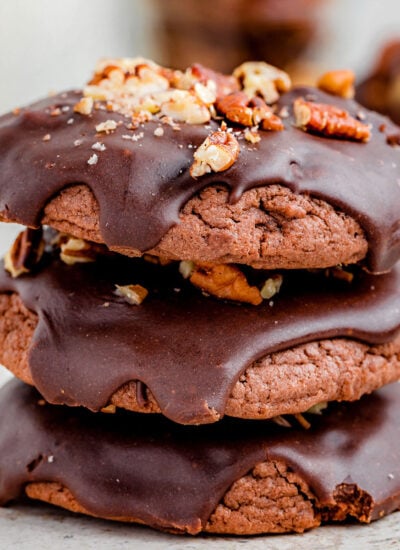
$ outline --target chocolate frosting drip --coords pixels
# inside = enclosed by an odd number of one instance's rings
[[[146,123],[134,133],[144,135],[136,141],[123,139],[123,135],[132,134],[126,127],[129,120],[118,114],[99,110],[88,116],[73,114],[72,108],[82,94],[76,92],[68,92],[37,103],[15,115],[9,114],[0,118],[0,210],[6,218],[31,226],[39,226],[44,205],[69,184],[86,183],[100,204],[100,230],[107,246],[129,247],[145,251],[156,245],[172,225],[179,223],[179,211],[192,196],[207,185],[220,183],[230,188],[232,201],[236,201],[246,189],[269,184],[282,184],[299,193],[307,193],[326,200],[356,218],[365,231],[370,244],[369,263],[371,271],[382,272],[392,267],[400,255],[400,224],[398,212],[400,201],[399,150],[387,145],[385,132],[389,134],[398,133],[398,128],[387,119],[373,112],[365,112],[365,122],[372,125],[372,138],[368,144],[312,135],[294,127],[292,104],[294,99],[301,96],[345,108],[355,117],[360,113],[360,107],[357,103],[328,95],[311,88],[300,88],[282,96],[277,107],[288,106],[290,115],[285,121],[285,130],[281,132],[261,132],[261,142],[250,146],[242,137],[240,157],[229,170],[204,176],[196,180],[189,175],[189,168],[193,161],[193,146],[198,146],[217,124],[197,125],[180,124],[179,132],[165,124],[163,138],[154,136],[155,122]],[[122,124],[110,135],[96,134],[95,125],[111,118]],[[94,152],[91,147],[98,139],[105,143],[107,150],[95,153],[100,157],[96,165],[87,162]],[[61,108],[61,115],[50,116],[56,107]],[[52,138],[48,141],[42,141],[48,132]],[[82,140],[80,145],[74,146],[75,140]]]
[[[39,396],[34,390],[17,381],[12,381],[0,390],[0,502],[5,503],[18,497],[26,483],[38,481],[56,481],[69,488],[79,503],[92,513],[103,517],[134,518],[155,527],[186,531],[193,534],[200,531],[231,484],[264,460],[283,460],[296,473],[301,475],[317,498],[316,509],[335,506],[334,490],[343,483],[356,494],[358,488],[372,498],[365,515],[367,520],[376,519],[400,507],[400,480],[398,422],[400,415],[399,384],[393,384],[353,404],[332,405],[321,417],[313,417],[311,430],[287,429],[265,422],[223,420],[217,425],[192,428],[175,425],[160,417],[119,412],[115,415],[97,415],[84,410],[38,404]]]
[[[69,266],[47,253],[42,267],[37,273],[13,279],[0,267],[0,291],[14,291],[19,293],[25,305],[38,314],[39,319],[29,354],[29,363],[34,383],[47,401],[58,404],[82,405],[96,411],[107,404],[111,395],[126,382],[139,379],[151,390],[164,415],[179,423],[204,423],[216,421],[223,412],[232,388],[243,371],[257,359],[275,351],[286,349],[301,343],[326,338],[347,336],[375,344],[391,341],[400,328],[400,265],[387,275],[375,276],[363,274],[352,284],[300,272],[285,273],[283,286],[272,307],[267,301],[257,307],[230,303],[204,296],[179,275],[176,263],[166,268],[118,255],[91,264]],[[149,290],[149,295],[140,306],[131,306],[114,293],[115,285],[141,284]]]

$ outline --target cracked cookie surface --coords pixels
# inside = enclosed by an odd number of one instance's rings
[[[303,195],[298,195],[283,186],[272,185],[246,191],[236,204],[230,204],[227,189],[219,186],[208,187],[187,202],[181,211],[179,223],[170,229],[157,246],[146,252],[163,258],[245,264],[264,269],[325,267],[338,264],[352,264],[362,259],[367,254],[368,244],[363,231],[356,221],[323,201]],[[45,206],[42,222],[60,231],[97,242],[103,242],[99,222],[100,210],[93,193],[85,186],[79,185],[65,189]],[[141,251],[116,246],[111,247],[114,251],[132,256],[141,255]]]

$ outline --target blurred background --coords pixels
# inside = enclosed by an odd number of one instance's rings
[[[83,0],[14,0],[0,2],[0,114],[54,91],[81,86],[89,79],[97,59],[104,56],[148,56],[161,63],[182,68],[194,61],[199,61],[216,69],[229,71],[246,59],[263,59],[289,69],[297,81],[314,82],[317,75],[327,69],[350,68],[356,72],[359,82],[365,81],[360,88],[359,96],[365,104],[389,113],[400,121],[400,46],[395,44],[386,53],[376,71],[374,65],[383,47],[390,41],[400,36],[400,0]],[[18,227],[0,224],[0,255],[4,252]]]
[[[89,77],[98,58],[104,56],[149,56],[162,63],[183,67],[195,60],[222,70],[231,70],[245,59],[265,59],[282,66],[288,66],[303,78],[311,78],[322,68],[352,68],[362,78],[368,73],[381,47],[390,39],[400,35],[400,0],[61,0],[13,0],[0,2],[0,113],[44,95],[50,91],[81,86]]]

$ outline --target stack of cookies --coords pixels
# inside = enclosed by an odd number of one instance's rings
[[[317,88],[292,89],[289,75],[264,63],[244,63],[228,77],[196,64],[182,73],[142,59],[103,60],[85,90],[62,93],[0,118],[0,219],[27,225],[6,256],[0,274],[0,359],[21,381],[12,381],[0,391],[0,499],[3,504],[23,495],[98,517],[142,523],[171,532],[195,534],[205,532],[243,534],[302,531],[326,522],[351,518],[367,523],[400,507],[400,477],[398,423],[400,407],[400,296],[399,151],[392,138],[400,130],[384,117],[360,107],[352,99],[352,75],[345,71],[324,74]]]

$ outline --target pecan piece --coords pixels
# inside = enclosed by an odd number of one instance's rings
[[[109,119],[105,121],[96,125],[96,132],[101,133],[103,132],[107,134],[114,131],[117,127],[117,123],[115,120]]]
[[[216,131],[207,137],[194,154],[194,162],[190,169],[191,176],[195,178],[211,172],[220,172],[226,170],[232,166],[238,157],[240,149],[237,139],[230,133],[226,131]]]
[[[226,264],[200,263],[195,265],[194,269],[190,276],[190,282],[205,292],[219,298],[259,305],[262,301],[262,297],[258,288],[249,285],[245,276],[240,269],[232,265]]]
[[[74,106],[74,112],[76,112],[83,115],[88,115],[92,113],[92,111],[94,103],[93,99],[90,97],[82,97]]]
[[[55,242],[60,248],[60,259],[68,265],[73,265],[77,263],[85,263],[94,262],[100,253],[106,253],[106,247],[98,244],[89,242],[82,239],[75,238],[71,236],[60,234]]]
[[[337,70],[325,73],[320,77],[317,84],[318,88],[333,95],[349,99],[354,97],[355,90],[354,88],[355,76],[352,70]]]
[[[193,78],[197,79],[201,84],[207,85],[207,82],[211,81],[215,83],[216,98],[218,99],[226,95],[239,90],[238,82],[234,76],[226,75],[220,73],[196,63],[191,66],[188,70]]]
[[[280,131],[284,129],[284,126],[279,116],[275,115],[272,109],[259,97],[255,97],[250,101],[250,105],[253,109],[253,118],[255,124],[261,124],[261,129],[269,131]]]
[[[328,136],[348,139],[365,142],[370,139],[370,126],[361,122],[353,117],[345,110],[336,107],[332,105],[315,103],[306,101],[302,98],[297,98],[294,103],[294,111],[296,123],[298,127]]]
[[[216,107],[218,111],[226,116],[230,121],[241,124],[245,126],[254,126],[253,117],[253,110],[248,106],[250,102],[249,98],[244,92],[238,91],[223,97],[216,102]]]
[[[208,122],[211,117],[208,107],[199,99],[197,95],[189,91],[183,90],[174,90],[170,92],[165,93],[165,101],[161,102],[160,109],[161,113],[166,116],[171,117],[173,120],[190,124],[202,124]]]
[[[44,250],[44,242],[42,238],[42,230],[40,229],[35,230],[33,229],[27,228],[19,234],[13,244],[4,257],[4,267],[11,275],[14,278],[31,271],[36,264],[40,261]]]
[[[275,103],[279,98],[279,92],[285,92],[291,90],[291,81],[289,75],[285,72],[275,67],[264,62],[245,62],[235,69],[233,74],[238,80],[242,84],[244,92],[251,98],[255,96],[260,96],[269,104]]]
[[[216,106],[217,110],[226,116],[230,121],[251,127],[260,124],[264,130],[273,130],[278,131],[284,129],[283,123],[279,117],[273,113],[272,109],[259,97],[249,98],[245,92],[235,92],[224,97],[217,101]]]
[[[132,95],[137,97],[169,89],[169,83],[167,79],[163,74],[163,68],[150,60],[142,58],[121,58],[119,59],[106,59],[99,62],[96,68],[95,74],[84,91],[85,96],[98,100],[112,100],[119,96]]]
[[[267,300],[271,298],[279,292],[283,281],[283,276],[278,274],[271,277],[265,281],[260,293],[261,293],[262,298]]]
[[[140,305],[148,295],[148,290],[142,286],[138,284],[134,285],[115,285],[116,287],[115,294],[123,298],[128,303],[132,305]]]

